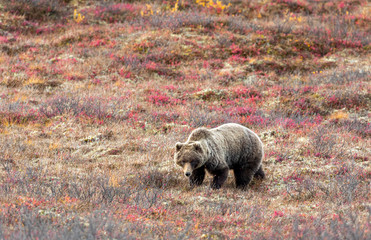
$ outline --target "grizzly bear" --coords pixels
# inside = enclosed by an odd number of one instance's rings
[[[176,151],[174,155],[174,159],[175,163],[183,168],[184,174],[189,180],[191,186],[201,185],[204,179],[206,170],[214,176],[210,187],[213,189],[220,189],[228,177],[229,170],[233,170],[235,178],[236,187],[240,189],[245,189],[248,185],[253,177],[263,179],[265,174],[262,168],[262,161],[264,154],[263,149],[263,145],[259,137],[251,130],[241,125],[233,123],[228,123],[212,129],[208,129],[203,127],[195,129],[190,135],[188,139],[185,143],[176,143]]]

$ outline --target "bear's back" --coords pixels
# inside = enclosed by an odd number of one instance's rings
[[[228,165],[232,168],[236,165],[239,166],[244,166],[246,159],[263,158],[263,145],[259,137],[251,130],[241,125],[233,123],[228,123],[215,128],[209,130],[211,134],[212,138],[211,138],[215,145],[225,153],[225,159]]]

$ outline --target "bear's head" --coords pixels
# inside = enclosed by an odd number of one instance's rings
[[[204,164],[206,160],[206,151],[200,142],[196,141],[196,142],[185,143],[181,143],[177,142],[175,147],[176,151],[174,155],[174,159],[175,163],[183,168],[184,174],[186,177],[190,177],[192,174],[193,170],[194,170],[204,165]]]

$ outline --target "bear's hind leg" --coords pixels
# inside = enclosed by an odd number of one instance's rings
[[[240,189],[244,189],[247,187],[251,180],[254,174],[253,171],[252,172],[250,168],[237,169],[237,167],[234,171],[236,187]]]
[[[212,182],[210,187],[213,189],[220,189],[221,187],[227,179],[229,171],[229,169],[227,168],[223,169],[222,169],[212,173],[215,174],[215,175]]]
[[[260,166],[258,170],[254,175],[255,178],[258,179],[264,179],[265,178],[265,174],[262,168],[262,166]]]
[[[189,179],[191,187],[192,186],[198,186],[202,184],[204,180],[205,176],[205,168],[203,167],[196,169],[192,172],[192,174]]]

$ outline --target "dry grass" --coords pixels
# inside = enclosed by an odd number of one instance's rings
[[[328,1],[230,1],[231,5],[223,10],[213,7],[207,8],[193,1],[179,1],[177,11],[173,11],[176,2],[148,1],[28,1],[32,9],[16,1],[0,1],[0,74],[0,239],[144,239],[370,239],[370,181],[371,175],[370,156],[371,56],[370,3],[362,0]],[[186,139],[191,130],[199,126],[214,127],[227,122],[238,122],[256,131],[265,144],[264,168],[268,179],[253,182],[247,191],[235,190],[232,172],[221,190],[210,190],[210,175],[201,187],[191,189],[172,159],[175,143]],[[80,21],[74,20],[74,9],[86,18]]]

